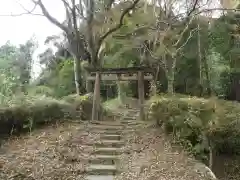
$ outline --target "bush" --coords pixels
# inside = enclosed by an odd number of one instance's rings
[[[89,112],[86,107],[89,107],[91,103],[91,95],[85,95],[83,96],[75,97],[74,103],[69,102],[62,100],[57,100],[52,98],[37,96],[32,97],[28,96],[24,96],[13,99],[15,100],[10,101],[8,105],[3,105],[5,106],[0,107],[0,135],[8,135],[13,133],[17,134],[31,130],[31,129],[45,124],[52,123],[66,119],[74,119],[79,117],[79,110],[75,107],[81,107],[82,111],[87,111],[83,113],[80,113],[82,120],[86,119],[86,117]]]
[[[53,89],[50,88],[46,86],[33,86],[35,87],[30,87],[28,90],[28,94],[31,95],[41,95],[50,96],[54,96],[54,92]]]
[[[90,120],[91,118],[92,109],[93,103],[93,95],[94,94],[90,93],[83,96],[80,96],[75,94],[66,96],[62,98],[65,101],[69,103],[74,107],[76,111],[80,112],[80,118],[83,120]]]
[[[204,157],[208,152],[210,145],[216,152],[223,153],[240,153],[240,128],[239,126],[240,104],[238,103],[215,99],[206,99],[193,97],[181,96],[177,96],[157,96],[152,98],[149,102],[150,106],[149,111],[149,118],[156,120],[164,129],[166,133],[171,133],[176,140],[182,144],[197,157],[199,156]]]

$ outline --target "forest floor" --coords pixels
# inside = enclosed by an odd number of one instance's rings
[[[9,180],[48,180],[52,179],[61,180],[79,180],[84,179],[83,172],[88,162],[88,155],[85,153],[93,151],[92,146],[88,146],[89,142],[93,142],[99,140],[99,134],[86,134],[86,123],[81,124],[77,123],[65,123],[55,126],[47,127],[43,129],[34,131],[30,134],[22,136],[18,138],[14,137],[6,141],[2,146],[0,150],[0,179]],[[209,172],[199,163],[185,153],[181,148],[172,146],[169,140],[153,123],[144,123],[140,126],[134,126],[134,132],[123,134],[123,139],[125,142],[118,167],[122,173],[114,178],[118,180],[155,180],[159,179],[164,180],[211,180]]]

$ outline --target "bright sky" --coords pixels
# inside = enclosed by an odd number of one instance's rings
[[[39,47],[36,52],[34,58],[35,60],[34,71],[37,75],[40,70],[40,66],[39,66],[37,57],[36,56],[46,48],[43,43],[47,36],[59,34],[61,31],[59,28],[49,22],[45,17],[41,16],[24,15],[20,16],[13,17],[3,16],[1,15],[21,14],[25,10],[16,2],[20,2],[25,7],[30,10],[34,7],[30,0],[0,0],[0,21],[1,25],[0,32],[0,45],[5,44],[9,40],[11,43],[16,45],[22,43],[26,42],[26,40],[30,39],[33,35],[39,43]],[[61,22],[64,20],[65,15],[63,7],[59,0],[42,0],[51,14],[55,17]],[[40,13],[39,8],[35,11]]]

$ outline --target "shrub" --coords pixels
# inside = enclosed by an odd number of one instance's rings
[[[240,106],[238,103],[215,99],[206,99],[193,97],[181,96],[175,95],[177,96],[157,96],[152,98],[149,102],[150,106],[149,111],[149,118],[156,120],[164,129],[166,133],[171,133],[176,140],[181,143],[196,156],[204,157],[204,156],[208,151],[210,145],[216,152],[223,153],[240,153],[240,131],[239,124]]]
[[[69,95],[62,98],[63,100],[71,104],[75,109],[77,111],[80,113],[80,118],[83,120],[89,120],[91,119],[91,115],[93,102],[93,95],[94,94],[90,93],[83,96],[80,96],[75,94]]]
[[[33,86],[35,87],[30,87],[28,90],[28,94],[31,95],[41,95],[50,96],[54,96],[54,92],[53,89],[50,88],[46,86]]]
[[[87,111],[80,114],[82,119],[81,120],[85,119],[88,113],[86,106],[90,106],[90,102],[91,95],[83,95],[85,96],[75,97],[74,104],[63,100],[58,100],[51,98],[47,97],[35,96],[34,97],[26,96],[18,97],[8,103],[10,104],[0,107],[0,135],[8,135],[13,133],[18,134],[22,132],[31,130],[31,129],[45,124],[52,123],[66,119],[74,119],[79,117],[79,110],[75,107],[81,107],[83,111]]]

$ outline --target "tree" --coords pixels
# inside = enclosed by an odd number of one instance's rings
[[[21,44],[19,47],[12,45],[8,42],[4,45],[0,47],[0,82],[2,85],[0,89],[1,99],[1,101],[6,98],[12,96],[17,93],[24,92],[25,94],[26,90],[26,89],[29,84],[31,78],[32,68],[32,56],[34,52],[36,46],[36,42],[35,42],[31,39],[24,44]]]
[[[72,0],[69,2],[65,0],[59,0],[64,5],[66,13],[66,21],[63,23],[60,22],[48,12],[42,0],[32,0],[35,6],[40,7],[43,15],[52,23],[64,31],[68,41],[68,49],[71,53],[74,59],[74,67],[75,81],[77,94],[81,93],[80,92],[80,74],[80,60],[88,60],[89,64],[95,67],[99,66],[99,53],[102,44],[105,39],[110,35],[122,27],[124,18],[132,9],[134,9],[140,0],[129,1],[125,2],[121,2],[125,7],[120,16],[119,23],[112,23],[112,26],[105,31],[99,30],[103,33],[94,32],[94,29],[98,23],[102,24],[107,22],[112,21],[110,16],[109,16],[112,12],[112,7],[116,6],[115,0],[107,1],[102,1],[86,0],[88,1],[80,0],[78,4],[75,0]],[[32,11],[28,11],[28,13],[32,14]]]
[[[32,68],[33,62],[33,53],[34,53],[37,46],[37,44],[33,39],[29,39],[25,44],[20,44],[18,57],[17,57],[15,66],[16,65],[18,67],[19,71],[19,78],[21,82],[22,92],[26,92],[26,87],[29,83],[31,79]]]

